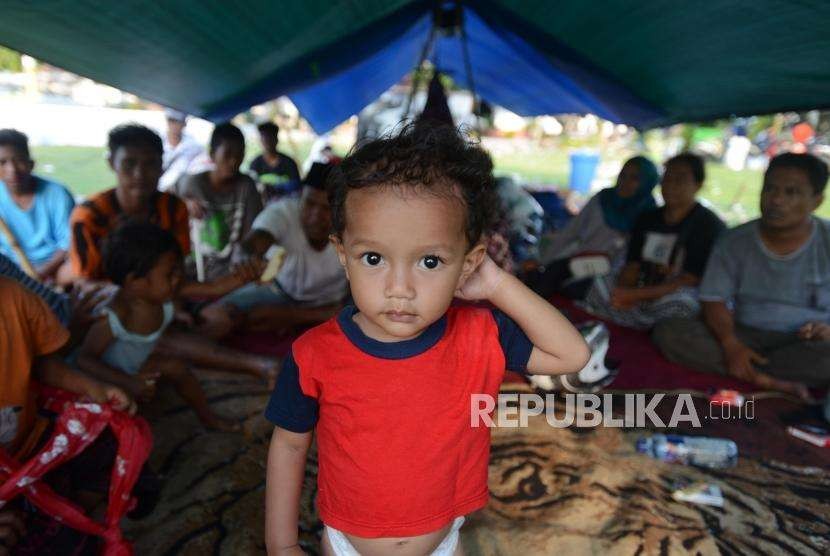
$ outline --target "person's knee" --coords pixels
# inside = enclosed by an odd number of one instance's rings
[[[652,342],[662,351],[666,351],[676,344],[684,335],[683,331],[689,328],[689,319],[679,318],[669,318],[657,322],[652,331],[651,336]]]
[[[202,329],[205,334],[214,339],[219,339],[231,334],[234,330],[239,317],[238,312],[233,306],[226,304],[217,302],[207,306],[200,312],[200,316],[203,322]]]
[[[190,371],[186,363],[179,359],[167,359],[162,363],[160,364],[158,369],[162,376],[163,377],[175,383],[183,380],[189,377]]]

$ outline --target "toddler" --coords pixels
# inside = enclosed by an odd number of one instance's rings
[[[319,463],[317,506],[325,528],[322,540],[324,553],[339,555],[460,555],[459,532],[466,515],[487,505],[490,434],[486,427],[471,427],[471,397],[481,394],[497,396],[505,369],[536,374],[576,373],[591,355],[579,332],[553,307],[486,256],[485,239],[498,205],[490,157],[452,128],[417,125],[404,128],[397,136],[378,139],[358,148],[330,173],[328,184],[334,232],[332,239],[349,281],[354,302],[335,317],[298,338],[286,360],[265,414],[275,425],[267,464],[266,541],[270,554],[302,554],[297,538],[297,523],[306,454],[316,428]],[[452,304],[454,298],[489,302],[495,309]]]
[[[105,243],[103,255],[105,272],[119,288],[112,300],[104,309],[105,317],[92,324],[80,349],[77,362],[79,367],[99,379],[121,387],[141,401],[147,402],[154,397],[157,379],[162,378],[171,381],[178,392],[196,412],[200,420],[209,428],[229,431],[239,429],[239,425],[216,415],[210,408],[201,386],[181,359],[152,355],[160,338],[172,321],[174,313],[173,301],[182,278],[182,255],[179,245],[171,233],[152,224],[143,222],[130,222],[113,231]]]

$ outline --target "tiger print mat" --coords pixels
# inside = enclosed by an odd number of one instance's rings
[[[589,429],[554,429],[540,416],[531,418],[526,428],[493,428],[490,473],[491,500],[487,508],[470,516],[461,533],[466,555],[628,554],[830,554],[830,461],[825,453],[796,441],[775,458],[762,453],[776,424],[756,423],[757,446],[742,454],[736,468],[710,471],[659,462],[634,453],[634,442],[643,432],[600,427]],[[256,380],[207,371],[198,373],[216,410],[244,421],[244,434],[205,432],[193,414],[173,392],[165,389],[147,410],[156,438],[151,463],[167,480],[160,504],[151,516],[124,526],[139,555],[264,554],[263,521],[266,458],[271,428],[261,415],[269,392]],[[309,554],[318,554],[321,525],[313,508],[317,462],[313,452],[307,466],[301,518],[301,543]],[[675,501],[670,494],[678,480],[713,482],[721,486],[725,499],[723,509]],[[525,385],[508,384],[502,391],[527,392]]]

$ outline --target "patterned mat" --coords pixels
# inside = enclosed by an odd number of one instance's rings
[[[632,445],[640,432],[608,428],[554,429],[540,416],[531,418],[527,428],[494,428],[490,473],[491,501],[487,508],[470,517],[462,530],[462,542],[467,555],[626,554],[688,554],[745,553],[830,554],[830,468],[827,458],[816,457],[816,452],[795,452],[792,458],[774,459],[751,453],[741,457],[736,468],[709,471],[658,462],[636,454]],[[158,400],[148,410],[157,441],[151,464],[167,479],[161,502],[150,517],[125,527],[139,555],[264,554],[263,522],[266,457],[271,428],[261,415],[269,394],[260,382],[221,373],[199,373],[215,409],[244,421],[244,434],[205,432],[192,413],[171,390],[162,390]],[[301,542],[309,554],[319,554],[318,536],[322,527],[313,509],[317,457],[312,453],[307,466],[301,518]],[[726,500],[724,509],[675,501],[670,494],[677,479],[712,481],[721,487]],[[502,389],[527,392],[524,386],[511,384]],[[763,427],[755,426],[755,434],[763,434]]]

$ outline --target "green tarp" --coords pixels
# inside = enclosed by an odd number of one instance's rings
[[[739,1],[711,0],[707,2],[655,1],[532,1],[484,0],[464,2],[465,10],[476,13],[487,32],[480,37],[498,36],[510,47],[507,55],[487,60],[485,43],[472,65],[490,63],[503,70],[503,87],[510,88],[526,77],[513,69],[533,64],[546,79],[568,80],[601,106],[623,101],[637,110],[610,110],[617,118],[642,127],[728,116],[830,107],[830,1]],[[419,1],[331,1],[297,0],[237,2],[201,1],[142,2],[137,1],[101,2],[78,0],[73,2],[1,1],[0,43],[47,62],[160,103],[216,120],[282,94],[296,94],[348,72],[430,17],[434,3]],[[551,109],[551,102],[535,105],[525,99],[521,112]],[[417,57],[397,69],[379,73],[402,76],[416,63]],[[543,99],[549,93],[543,78],[534,94]],[[352,103],[357,107],[373,100],[360,97]],[[511,64],[509,56],[522,56],[522,64]]]

